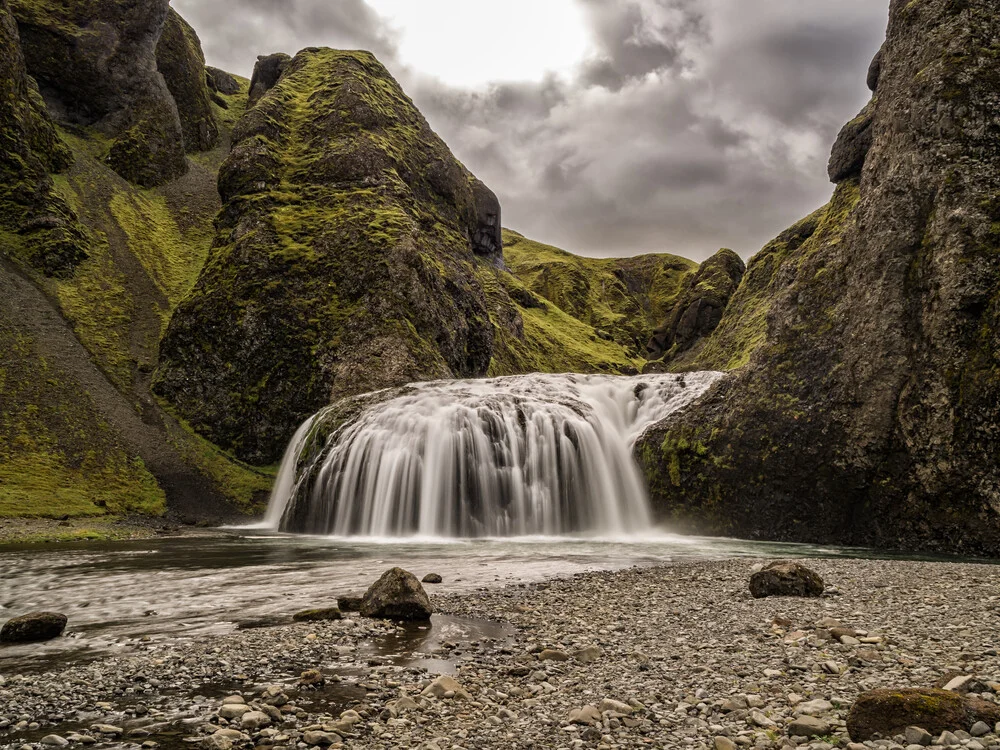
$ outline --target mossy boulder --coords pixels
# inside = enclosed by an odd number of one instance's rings
[[[211,256],[195,288],[174,315],[162,343],[155,386],[199,432],[255,464],[277,461],[294,429],[306,417],[337,398],[417,380],[486,375],[493,356],[493,324],[476,267],[484,262],[474,251],[473,239],[483,227],[481,191],[380,63],[371,54],[311,48],[291,59],[278,80],[234,127],[232,152],[220,171],[219,186],[224,203]]]
[[[678,298],[667,318],[666,323],[656,330],[646,346],[648,357],[652,360],[665,358],[670,359],[689,350],[710,334],[718,327],[728,303],[738,287],[746,270],[746,265],[736,253],[728,249],[722,249],[703,263],[689,281],[687,288]]]
[[[28,71],[35,79],[52,115],[60,122],[96,127],[111,140],[106,162],[126,179],[146,187],[162,184],[187,172],[181,125],[176,106],[162,76],[157,72],[155,49],[169,12],[168,0],[146,0],[66,2],[55,0],[12,0],[11,7],[17,22]]]
[[[248,107],[252,107],[272,88],[276,85],[293,59],[285,53],[275,53],[268,55],[258,56],[251,80],[250,86]]]
[[[157,69],[163,77],[176,104],[182,128],[185,148],[189,152],[207,151],[213,148],[219,140],[220,130],[213,113],[211,99],[206,78],[205,60],[200,41],[194,29],[175,11],[171,9],[164,24],[156,50]],[[229,76],[237,91],[231,91],[227,80],[223,82],[227,89],[224,93],[236,93],[239,89],[237,82]]]
[[[205,66],[206,83],[210,90],[217,93],[229,96],[237,94],[241,92],[241,87],[236,77],[229,73],[220,69],[210,66]]]
[[[918,727],[936,736],[946,731],[968,731],[977,721],[982,721],[993,727],[1000,719],[1000,705],[977,698],[967,697],[954,692],[939,689],[906,688],[902,689],[881,689],[864,692],[858,697],[848,713],[847,722],[848,733],[854,742],[864,742],[879,738],[888,739],[905,732],[908,727]]]
[[[678,529],[747,537],[996,555],[1000,549],[1000,335],[1000,145],[999,18],[988,0],[893,2],[872,112],[873,145],[866,158],[863,179],[849,178],[838,184],[832,203],[783,236],[752,261],[718,328],[690,365],[738,367],[689,410],[642,436],[635,450],[646,471],[657,513]]]
[[[5,0],[0,2],[0,229],[18,234],[17,247],[9,247],[31,265],[48,276],[64,276],[72,273],[78,264],[87,257],[88,237],[71,209],[55,190],[49,173],[63,171],[72,163],[72,154],[58,136],[46,110],[33,79],[28,75],[20,47],[16,24]]]

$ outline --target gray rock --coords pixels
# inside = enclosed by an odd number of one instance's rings
[[[64,747],[69,745],[69,741],[66,739],[58,735],[52,734],[44,737],[39,741],[43,745],[55,747]]]
[[[240,724],[242,728],[254,730],[266,727],[271,724],[271,717],[267,714],[261,711],[256,711],[252,710],[241,715]]]
[[[818,718],[810,716],[800,716],[792,721],[787,728],[787,733],[791,736],[813,737],[826,735],[830,733],[831,727],[828,722]]]
[[[421,584],[413,574],[398,567],[389,570],[366,592],[359,612],[365,617],[401,620],[428,620],[433,612],[431,603]]]
[[[289,55],[282,53],[276,53],[271,55],[259,56],[255,65],[250,86],[248,108],[253,106],[271,89],[277,84],[292,59]]]
[[[933,740],[932,734],[919,727],[910,726],[906,728],[904,735],[908,745],[919,745],[923,746],[930,745]]]
[[[572,724],[590,725],[601,722],[602,716],[601,711],[592,705],[585,705],[583,707],[571,710],[566,719]]]
[[[980,737],[989,733],[990,733],[991,729],[989,725],[982,721],[978,721],[970,728],[970,734],[974,737]]]
[[[7,621],[0,631],[0,642],[13,643],[35,642],[53,639],[60,636],[66,628],[68,621],[67,616],[59,613],[45,612],[33,612]]]
[[[754,598],[778,596],[818,597],[823,593],[824,583],[820,576],[800,563],[788,561],[778,561],[769,564],[751,576],[749,586],[751,594]]]
[[[436,573],[428,573],[422,578],[422,583],[439,584],[443,582],[442,576]]]
[[[306,622],[329,621],[339,620],[343,617],[339,607],[331,607],[327,608],[305,610],[295,613],[292,619],[296,622]]]

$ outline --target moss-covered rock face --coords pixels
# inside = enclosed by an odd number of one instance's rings
[[[473,240],[482,225],[474,178],[457,162],[384,68],[369,54],[308,48],[289,62],[279,80],[247,113],[234,129],[232,153],[220,171],[219,184],[224,204],[212,253],[195,289],[175,313],[162,344],[156,386],[199,431],[257,464],[276,461],[299,422],[335,398],[416,380],[487,374],[492,359],[494,331],[483,287],[477,276]]]
[[[515,232],[504,231],[504,256],[511,273],[538,298],[545,300],[598,332],[601,337],[622,347],[630,359],[640,361],[646,357],[646,346],[655,327],[662,324],[697,268],[695,263],[673,255],[653,254],[631,258],[598,259],[577,256],[560,249],[532,241]]]
[[[671,360],[693,348],[718,327],[724,311],[744,276],[746,265],[736,253],[728,249],[723,249],[703,263],[671,310],[664,325],[656,330],[646,346],[650,360]]]
[[[250,85],[248,106],[252,107],[272,88],[276,85],[293,59],[285,53],[276,53],[271,55],[259,56],[255,66]]]
[[[860,178],[841,182],[830,205],[777,240],[752,262],[720,325],[702,351],[701,362],[745,366],[715,387],[701,403],[670,425],[652,431],[637,445],[660,514],[680,528],[753,537],[998,554],[1000,545],[1000,307],[1000,85],[1000,20],[990,0],[893,0],[889,31],[876,76],[871,148]]]
[[[33,80],[28,76],[20,49],[17,28],[6,1],[0,2],[0,230],[16,234],[18,239],[4,243],[35,268],[50,276],[69,275],[87,255],[88,238],[69,206],[57,194],[48,173],[65,170],[72,163],[72,154],[56,133]]]
[[[208,89],[204,56],[199,39],[193,28],[178,14],[170,9],[156,48],[157,69],[163,77],[176,104],[183,132],[185,148],[190,152],[208,151],[214,147],[220,138],[219,128],[214,116],[210,94]],[[236,87],[235,91],[228,90],[222,93],[235,93],[239,90],[235,80],[230,75],[230,80]]]
[[[143,186],[159,185],[186,173],[183,135],[176,105],[162,77],[157,73],[155,48],[169,11],[168,0],[13,0],[10,5],[17,21],[28,71],[36,80],[52,114],[59,121],[95,127],[111,138],[106,162],[126,179]]]

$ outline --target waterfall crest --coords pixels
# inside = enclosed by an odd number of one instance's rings
[[[415,536],[460,537],[556,535],[591,532],[612,535],[643,532],[652,526],[645,485],[630,451],[644,430],[699,398],[722,374],[705,372],[628,377],[571,375],[531,375],[479,380],[452,380],[416,384],[374,400],[345,421],[343,408],[329,407],[303,423],[286,451],[271,498],[266,525],[284,532],[345,536],[398,537]]]

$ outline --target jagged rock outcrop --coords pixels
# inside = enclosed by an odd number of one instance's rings
[[[386,70],[369,54],[312,48],[302,52],[289,63],[278,81],[235,126],[233,151],[221,170],[219,184],[224,204],[213,251],[194,290],[175,312],[162,344],[155,385],[201,433],[252,462],[268,464],[278,459],[299,422],[335,398],[417,380],[486,374],[493,354],[493,329],[484,291],[477,275],[473,239],[481,223],[474,179],[438,138]]]
[[[17,21],[28,72],[36,79],[51,114],[57,119],[98,128],[113,139],[106,162],[127,180],[146,187],[160,185],[185,173],[187,168],[180,119],[173,99],[156,67],[155,48],[169,11],[168,0],[99,0],[88,3],[45,3],[32,0],[13,0],[10,6]]]
[[[270,55],[258,57],[251,80],[250,86],[248,107],[252,107],[271,89],[276,85],[293,59],[285,53],[276,53]]]
[[[746,271],[746,265],[736,253],[728,249],[723,249],[702,263],[697,273],[692,277],[686,290],[678,299],[670,313],[665,324],[655,331],[647,346],[648,357],[652,360],[669,359],[689,350],[718,327],[730,299],[738,287]]]
[[[860,177],[868,154],[873,144],[873,128],[875,116],[876,100],[873,99],[859,114],[841,130],[832,150],[828,166],[828,172],[831,182],[838,184],[848,179]]]
[[[163,77],[176,104],[182,127],[185,147],[188,152],[209,151],[219,142],[220,132],[212,110],[210,95],[206,79],[205,60],[200,41],[194,29],[175,11],[171,9],[164,24],[156,50],[157,69]]]
[[[498,265],[503,266],[503,246],[500,203],[495,193],[479,180],[473,177],[471,183],[476,212],[474,227],[470,226],[472,237],[472,248],[475,253],[491,260]]]
[[[206,83],[211,91],[226,95],[234,95],[240,93],[240,86],[235,76],[215,67],[207,66],[205,68]]]
[[[88,238],[69,206],[54,190],[49,172],[61,172],[72,163],[72,154],[59,138],[48,116],[34,81],[28,76],[20,48],[16,24],[10,13],[7,0],[0,0],[0,228],[17,234],[22,256],[30,265],[50,276],[69,274],[87,255]]]
[[[769,272],[755,275],[754,261],[716,333],[743,329],[754,332],[740,338],[750,364],[723,381],[679,420],[646,433],[637,446],[659,514],[678,528],[748,537],[998,554],[1000,550],[1000,269],[1000,19],[990,0],[892,0],[887,41],[881,56],[872,126],[873,142],[861,178],[841,181],[831,204],[805,223],[811,226],[766,259]],[[768,294],[749,306],[741,291],[751,281]]]

